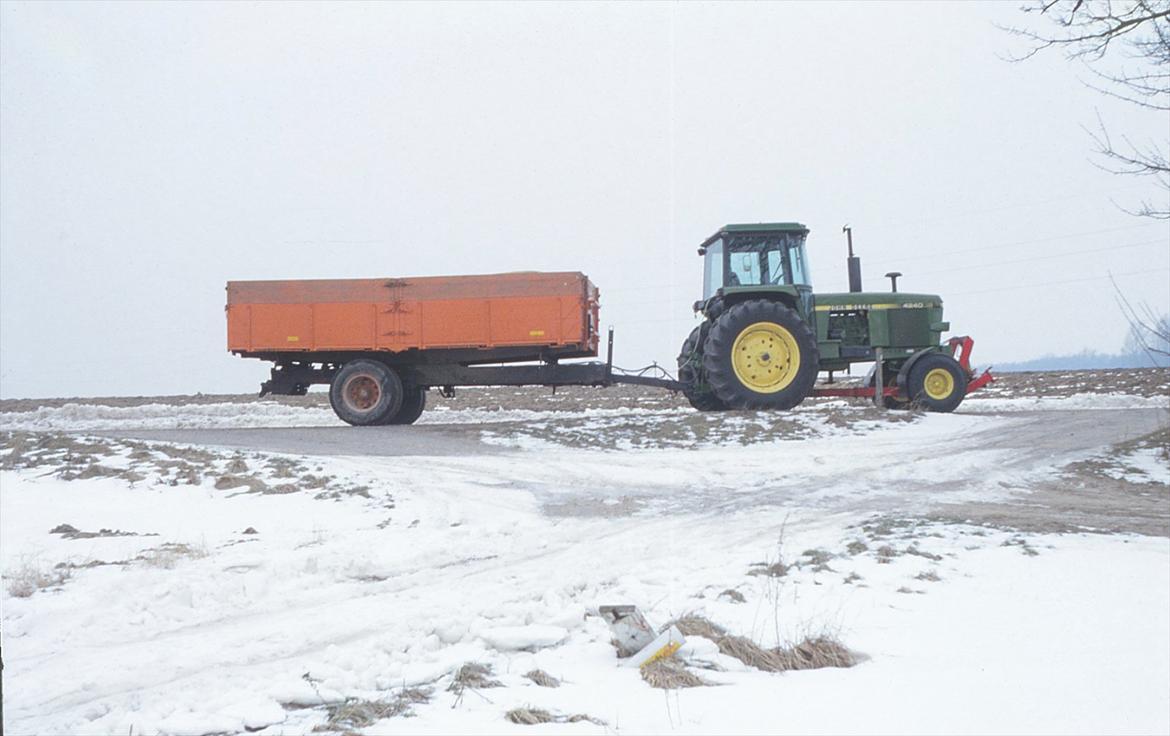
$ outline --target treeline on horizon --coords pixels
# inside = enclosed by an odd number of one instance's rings
[[[1126,369],[1131,368],[1170,368],[1170,357],[1163,355],[1141,351],[1112,354],[1099,353],[1095,351],[1085,350],[1080,353],[1068,355],[1050,355],[1027,361],[995,364],[994,369],[998,372],[1014,372],[1060,370]]]

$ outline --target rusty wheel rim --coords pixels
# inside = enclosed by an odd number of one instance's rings
[[[374,408],[381,399],[382,391],[378,382],[372,376],[361,374],[350,377],[344,384],[342,394],[346,404],[352,409],[362,412],[367,412]]]

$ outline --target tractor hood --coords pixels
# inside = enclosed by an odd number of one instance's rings
[[[813,296],[815,312],[831,311],[873,310],[942,308],[942,300],[939,295],[901,292],[846,292],[844,293],[817,293]]]

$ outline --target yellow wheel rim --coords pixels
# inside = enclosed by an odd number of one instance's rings
[[[759,393],[777,393],[791,384],[800,368],[800,349],[792,333],[782,326],[771,322],[757,322],[743,329],[732,346],[732,367],[737,378],[746,388]]]
[[[943,368],[935,368],[928,372],[924,380],[924,389],[926,394],[931,398],[937,400],[942,400],[947,398],[955,391],[955,382],[953,377],[950,372]]]

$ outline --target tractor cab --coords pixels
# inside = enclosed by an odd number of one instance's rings
[[[805,244],[809,229],[798,223],[762,223],[727,225],[701,244],[698,253],[704,257],[703,299],[695,305],[696,311],[706,311],[712,300],[718,298],[719,302],[732,301],[762,292],[786,294],[794,306],[804,307],[810,303],[812,287]]]

